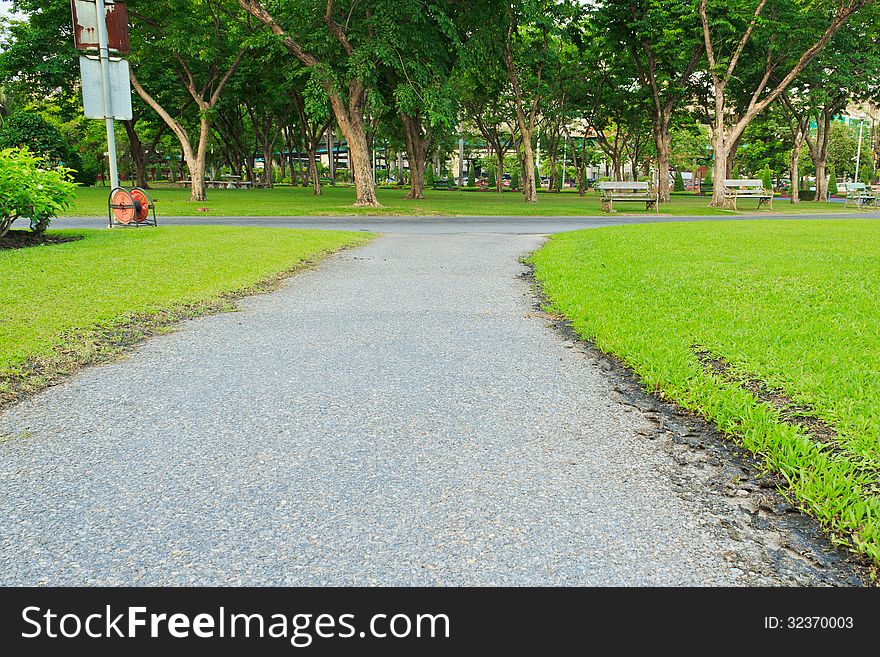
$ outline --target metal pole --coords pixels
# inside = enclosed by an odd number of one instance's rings
[[[119,187],[119,181],[115,137],[115,129],[111,103],[109,56],[108,39],[106,24],[106,12],[104,0],[96,0],[97,22],[100,61],[102,76],[103,99],[108,151],[108,155],[111,183],[111,189]]]
[[[857,150],[856,169],[854,179],[857,183],[859,181],[860,171],[860,163],[862,144],[863,135],[864,121],[860,119],[860,124],[858,146]]]
[[[464,138],[461,134],[459,141],[459,162],[458,187],[464,187]]]
[[[563,153],[563,158],[562,177],[561,188],[565,188],[566,176],[566,163],[567,139],[567,135],[564,136]]]

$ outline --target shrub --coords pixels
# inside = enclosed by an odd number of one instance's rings
[[[812,190],[800,189],[799,192],[799,199],[803,201],[816,201],[816,191]]]
[[[713,170],[710,165],[707,169],[707,173],[701,185],[709,186],[710,188],[714,186],[713,175]]]
[[[50,123],[38,113],[21,111],[13,114],[6,118],[0,131],[0,149],[11,148],[27,148],[32,153],[52,164],[56,164],[67,159],[69,155],[69,149],[59,129]]]
[[[25,218],[30,221],[30,228],[37,233],[44,232],[53,218],[59,213],[68,207],[75,195],[76,184],[70,180],[70,170],[62,168],[50,169],[43,169],[44,163],[43,159],[30,154],[27,149],[14,148],[0,151],[0,238],[7,233],[16,219]]]
[[[829,178],[827,191],[829,196],[836,195],[839,191],[837,186],[836,173],[833,164],[829,164],[828,169],[828,174]]]
[[[768,165],[765,166],[761,173],[761,177],[762,183],[764,188],[768,190],[773,190],[773,174]]]
[[[476,185],[475,173],[473,164],[472,162],[468,168],[467,187],[475,187]]]
[[[488,182],[488,188],[497,188],[497,179],[495,169],[491,168],[489,171]]]
[[[859,178],[860,182],[864,183],[868,185],[872,183],[874,176],[872,168],[870,164],[867,163],[862,165]]]
[[[554,185],[554,190],[561,193],[563,178],[563,170],[561,165],[557,165],[555,178]]]
[[[680,171],[676,171],[674,180],[673,192],[684,192],[686,191],[683,177]]]
[[[520,176],[519,169],[515,167],[512,172],[511,177],[511,181],[510,186],[512,190],[517,190],[520,186]]]

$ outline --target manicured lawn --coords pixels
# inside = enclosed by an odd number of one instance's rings
[[[54,235],[81,235],[83,240],[63,244],[0,251],[0,401],[14,392],[36,389],[58,374],[107,356],[122,342],[130,342],[179,318],[230,306],[229,293],[241,292],[340,248],[368,241],[372,236],[362,233],[261,228],[205,227],[162,227],[155,229],[52,231]]]
[[[581,199],[576,193],[551,194],[541,193],[537,204],[524,204],[520,194],[515,192],[500,194],[493,192],[427,191],[424,201],[404,200],[405,191],[394,189],[378,189],[379,198],[384,207],[380,209],[353,209],[354,189],[344,187],[325,187],[323,196],[315,197],[309,189],[284,187],[268,190],[208,190],[208,201],[201,203],[190,202],[190,191],[162,184],[152,191],[160,216],[280,216],[369,214],[388,215],[515,215],[520,216],[553,215],[602,215],[598,197],[594,192]],[[67,214],[71,216],[106,216],[107,188],[81,188],[77,199]],[[732,213],[708,207],[708,199],[691,195],[675,196],[671,205],[662,207],[662,213],[678,215],[715,215]],[[774,207],[777,212],[839,212],[843,210],[842,204],[817,204],[805,203],[795,207],[778,199]],[[618,204],[620,213],[646,214],[643,203]],[[743,211],[754,211],[754,202],[743,203]]]
[[[880,220],[849,220],[658,224],[606,228],[558,234],[532,256],[538,278],[555,309],[571,319],[576,332],[633,366],[647,387],[706,417],[764,459],[768,467],[783,474],[799,503],[827,526],[834,538],[880,561],[880,303]]]

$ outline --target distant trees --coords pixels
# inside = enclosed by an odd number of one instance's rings
[[[446,163],[461,133],[474,135],[495,169],[495,190],[502,191],[507,174],[516,174],[524,202],[539,202],[538,168],[548,176],[550,192],[560,187],[562,160],[573,170],[580,193],[585,193],[587,168],[604,161],[614,178],[656,179],[661,202],[668,200],[674,182],[670,173],[711,163],[715,205],[721,202],[721,181],[737,167],[756,175],[766,165],[776,172],[790,171],[794,200],[802,173],[815,174],[818,201],[826,199],[829,163],[856,177],[855,164],[833,155],[844,138],[833,120],[853,101],[879,100],[880,52],[877,48],[880,16],[873,0],[518,0],[376,0],[130,0],[135,117],[119,132],[126,168],[141,187],[147,185],[152,166],[190,172],[193,200],[204,200],[206,174],[219,168],[270,187],[283,178],[321,193],[322,175],[353,181],[357,206],[377,207],[375,183],[394,169],[399,186],[408,178],[407,199],[421,198],[431,175],[447,175]],[[1,114],[8,121],[20,110],[46,116],[70,146],[67,159],[79,169],[97,171],[103,157],[100,142],[82,119],[68,0],[14,0],[29,20],[6,28],[0,53]],[[330,172],[320,171],[324,152],[330,158]]]

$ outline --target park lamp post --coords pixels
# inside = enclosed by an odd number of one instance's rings
[[[859,134],[857,150],[854,181],[859,182],[860,173],[861,157],[863,137],[863,133],[866,117],[858,117],[859,123]]]

